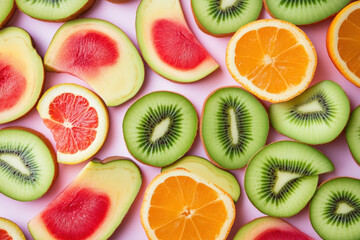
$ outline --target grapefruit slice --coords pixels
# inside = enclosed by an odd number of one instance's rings
[[[0,114],[0,124],[15,120],[23,116],[33,108],[39,98],[42,88],[44,80],[44,68],[41,58],[33,47],[30,35],[23,29],[15,27],[9,27],[0,31]]]
[[[263,19],[248,24],[240,28],[231,39],[227,46],[226,59],[226,65],[233,78],[249,91],[260,98],[274,103],[290,100],[305,90],[311,81],[315,72],[317,61],[317,57],[315,49],[313,45],[304,32],[293,24],[281,20],[273,19]]]
[[[26,240],[26,239],[23,233],[19,227],[13,222],[7,219],[0,217],[0,240]]]
[[[330,57],[337,69],[341,72],[344,77],[357,86],[360,87],[360,1],[352,3],[339,12],[330,25],[327,35],[327,50]]]
[[[203,78],[219,67],[215,60],[209,54],[206,50],[199,42],[189,28],[184,17],[179,0],[143,0],[138,7],[136,17],[136,30],[138,42],[143,56],[145,60],[154,71],[168,79],[179,82],[193,82]]]
[[[137,195],[142,183],[142,178],[138,167],[132,161],[122,159],[118,157],[113,157],[106,159],[103,163],[99,161],[90,161],[73,181],[65,188],[63,192],[52,201],[45,209],[29,222],[28,227],[34,239],[71,240],[104,240],[109,238],[121,222]]]
[[[225,240],[230,230],[235,218],[235,207],[232,198],[222,189],[195,174],[183,169],[175,169],[162,173],[154,178],[147,188],[144,197],[140,213],[141,221],[147,235],[150,240],[163,240],[172,239],[185,240],[191,239],[198,240],[204,239]]]
[[[108,132],[109,124],[109,119],[106,107],[98,96],[86,88],[73,84],[66,84],[57,85],[47,90],[39,101],[37,109],[47,128],[49,128],[53,135],[56,143],[57,153],[57,158],[59,163],[70,164],[75,164],[87,160],[99,151],[105,140]]]

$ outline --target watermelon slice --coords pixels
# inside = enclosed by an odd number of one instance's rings
[[[314,239],[300,231],[291,225],[279,218],[271,217],[263,217],[254,220],[248,223],[241,228],[236,235],[233,240],[312,240]]]
[[[9,27],[0,31],[0,114],[0,124],[15,120],[21,117],[31,110],[39,98],[42,88],[44,80],[44,69],[41,58],[33,47],[30,35],[23,29],[16,27]]]
[[[122,30],[116,26],[106,21],[97,19],[78,19],[66,23],[59,28],[54,37],[44,57],[45,68],[50,71],[65,72],[69,73],[87,82],[94,90],[105,102],[109,106],[117,106],[133,97],[138,92],[144,81],[144,66],[141,58],[136,48]]]
[[[90,161],[69,186],[40,213],[28,223],[29,230],[34,239],[49,239],[66,240],[107,239],[115,230],[121,222],[138,193],[142,182],[141,174],[138,167],[131,161],[122,159],[118,157],[112,157],[102,162],[98,161]]]
[[[138,7],[136,17],[136,30],[138,42],[143,56],[145,60],[154,71],[168,79],[179,82],[193,82],[203,78],[219,67],[219,66],[197,39],[188,27],[182,11],[181,6],[178,0],[143,0]]]

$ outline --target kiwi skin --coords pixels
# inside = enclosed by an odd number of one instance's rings
[[[14,14],[17,7],[15,3],[15,0],[13,0],[13,6],[10,12],[6,18],[4,19],[2,23],[0,23],[0,29],[4,27],[12,17]]]
[[[220,87],[214,90],[209,94],[208,95],[204,101],[202,110],[201,115],[200,122],[200,126],[203,126],[202,125],[205,107],[205,104],[210,97],[217,91],[224,88],[239,88],[246,91],[245,89],[239,86],[231,85],[230,86],[226,86]],[[208,158],[213,164],[221,169],[228,170],[230,170],[221,166],[215,161],[212,159],[207,150],[205,147],[205,144],[202,135],[202,128],[200,127],[200,136],[202,144],[205,150],[205,152]],[[268,109],[267,109],[265,104],[257,97],[253,95],[256,99],[257,100],[263,105],[266,112],[268,115]],[[249,163],[252,158],[251,156],[251,158],[249,161],[243,168],[245,168]],[[252,156],[257,155],[255,154],[263,148],[263,147],[261,148]],[[266,146],[265,144],[264,148]],[[270,125],[270,122],[269,123]]]
[[[83,7],[76,12],[71,15],[67,17],[62,19],[52,20],[41,19],[33,17],[29,15],[28,15],[19,8],[18,9],[25,14],[30,17],[34,19],[40,20],[46,22],[65,22],[77,18],[81,15],[86,13],[94,4],[96,0],[89,0]]]
[[[177,160],[181,158],[190,150],[193,145],[198,134],[199,125],[199,121],[197,121],[196,126],[196,132],[193,143],[192,143],[184,154],[177,159]],[[154,165],[152,165],[145,163],[138,159],[134,156],[133,155],[129,150],[128,146],[125,144],[127,149],[131,156],[139,162],[145,165],[152,167],[154,167]],[[188,100],[194,108],[196,112],[196,109],[192,102],[186,97],[184,95],[171,91],[154,91],[157,92],[165,92],[174,93],[182,96]],[[155,92],[151,92],[141,97],[144,97]],[[126,143],[125,138],[123,133],[123,141]],[[170,163],[167,165],[166,166],[170,165],[175,162],[175,161],[171,163]],[[124,125],[121,126],[124,128]],[[164,165],[163,167],[165,167]],[[162,168],[161,166],[160,168]]]
[[[49,150],[51,154],[53,162],[54,162],[54,175],[53,180],[51,184],[48,189],[49,190],[42,195],[44,195],[49,191],[57,178],[59,169],[57,160],[56,153],[50,141],[41,133],[33,129],[19,126],[20,127],[10,127],[2,128],[1,130],[9,129],[10,130],[20,130],[29,132],[35,135],[41,139],[45,144]]]

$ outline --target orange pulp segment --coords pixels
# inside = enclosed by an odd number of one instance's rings
[[[269,19],[264,20],[259,20],[246,25],[237,31],[230,41],[227,48],[226,61],[227,66],[232,76],[248,90],[262,99],[272,102],[279,102],[288,100],[303,92],[311,81],[315,72],[317,59],[315,50],[312,44],[305,34],[298,28],[294,25],[281,20]]]
[[[358,1],[349,5],[339,12],[332,22],[329,28],[327,36],[327,49],[330,57],[333,62],[340,72],[350,81],[356,85],[360,87],[360,2]]]
[[[157,239],[161,240],[170,239],[182,239],[186,240],[195,239],[200,240],[225,239],[232,225],[235,215],[234,203],[230,197],[221,189],[194,174],[182,169],[176,169],[161,174],[153,180],[146,191],[141,212],[141,220],[149,239]]]

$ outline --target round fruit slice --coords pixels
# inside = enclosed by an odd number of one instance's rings
[[[262,104],[252,95],[246,91],[238,87],[221,88],[210,94],[205,103],[203,108],[203,112],[201,120],[201,137],[208,155],[215,163],[224,168],[231,169],[236,169],[244,167],[250,159],[259,149],[265,145],[269,129],[269,121],[267,113]]]
[[[360,87],[360,14],[360,1],[356,1],[349,5],[339,12],[330,25],[327,35],[326,44],[328,53],[332,61],[339,71],[350,81],[357,86]]]
[[[26,239],[23,233],[19,227],[13,222],[7,219],[0,217],[0,239],[3,240],[26,240]]]
[[[229,1],[217,0],[191,0],[192,11],[193,11],[196,22],[201,30],[211,35],[219,37],[224,36],[230,35],[236,31],[242,26],[257,19],[261,11],[262,7],[262,0],[233,0]]]
[[[281,1],[277,0],[264,0],[265,7],[269,14],[275,18],[287,21],[297,25],[303,25],[312,24],[323,20],[338,12],[352,0],[339,0],[333,1],[321,0],[317,1],[311,0],[300,0],[302,1],[284,0]]]
[[[179,240],[198,239],[196,240],[204,239],[225,240],[230,230],[235,218],[235,210],[234,203],[229,195],[218,187],[195,174],[182,169],[175,169],[161,174],[154,178],[147,188],[144,197],[140,213],[141,221],[147,235],[150,240],[163,239],[173,239],[175,235]]]
[[[360,166],[360,134],[359,136],[360,128],[360,106],[358,106],[352,113],[346,128],[346,137],[348,145],[353,157]]]
[[[311,223],[316,232],[324,239],[335,240],[358,240],[360,235],[360,180],[346,177],[342,177],[333,179],[322,184],[316,192],[310,204],[310,217]]]
[[[227,47],[226,58],[226,65],[233,78],[240,83],[248,90],[260,98],[272,102],[280,102],[288,100],[303,92],[312,80],[317,64],[317,55],[314,47],[304,32],[294,25],[285,21],[273,19],[263,19],[248,24],[240,28],[231,39]]]
[[[143,56],[145,60],[154,71],[168,79],[179,82],[193,82],[203,78],[219,67],[219,66],[199,42],[189,28],[184,17],[179,0],[143,0],[138,7],[136,17],[136,27],[137,39]]]
[[[103,163],[99,161],[90,161],[73,181],[46,208],[28,223],[29,230],[34,239],[71,240],[104,240],[108,239],[119,225],[136,197],[142,184],[141,174],[138,167],[131,161],[122,159],[118,157],[111,157]]]
[[[16,127],[12,128],[7,128],[0,130],[0,192],[9,197],[21,201],[30,201],[38,199],[48,191],[54,181],[57,174],[57,166],[55,152],[52,147],[50,142],[40,133],[31,129]]]
[[[6,24],[10,19],[13,15],[15,11],[16,7],[14,0],[4,0],[1,2],[0,15],[0,28],[4,27]]]
[[[57,158],[59,163],[70,164],[75,164],[87,160],[98,152],[106,139],[109,127],[109,116],[105,105],[98,96],[86,88],[73,84],[59,84],[47,90],[39,101],[37,109],[47,128],[50,129],[55,139],[57,151]]]
[[[59,72],[66,72],[80,78],[89,84],[99,95],[105,102],[109,106],[116,106],[130,99],[138,92],[144,81],[144,67],[143,62],[137,50],[130,40],[122,30],[116,26],[103,20],[95,19],[80,19],[68,22],[61,26],[56,33],[44,57],[44,62],[47,70]]]
[[[9,27],[0,31],[0,116],[0,124],[15,120],[21,117],[31,110],[36,103],[40,95],[44,80],[44,68],[41,58],[33,47],[31,39],[29,34],[21,28],[13,27]]]
[[[20,10],[31,17],[42,20],[47,21],[58,22],[62,22],[70,20],[75,18],[89,10],[95,2],[95,0],[78,0],[74,1],[70,0],[15,0],[17,5]]]
[[[250,222],[245,225],[238,231],[233,240],[312,240],[314,239],[300,231],[280,218],[268,217],[261,217]]]
[[[212,164],[207,160],[203,158],[195,156],[185,156],[172,164],[166,167],[162,168],[161,172],[168,171],[177,168],[182,168],[194,173],[210,182],[211,182],[223,189],[225,191],[233,198],[234,202],[237,202],[240,196],[240,186],[235,176],[228,172],[217,167]]]
[[[334,166],[330,160],[318,150],[302,143],[287,141],[283,141],[273,143],[265,147],[256,154],[251,160],[246,170],[244,183],[246,192],[249,199],[260,211],[270,216],[283,217],[289,217],[295,215],[304,208],[316,191],[318,180],[318,174],[329,172],[334,170]]]
[[[344,90],[337,84],[335,82],[326,80],[319,83],[306,90],[304,93],[289,101],[270,105],[269,112],[272,125],[277,131],[296,140],[309,144],[322,144],[330,142],[336,138],[343,130],[349,118],[350,110],[350,102]]]
[[[137,100],[128,110],[125,115],[123,123],[124,138],[129,152],[137,159],[146,164],[158,167],[162,167],[171,164],[185,154],[191,146],[195,138],[197,131],[198,120],[196,111],[193,105],[184,97],[178,94],[170,92],[153,92]]]

